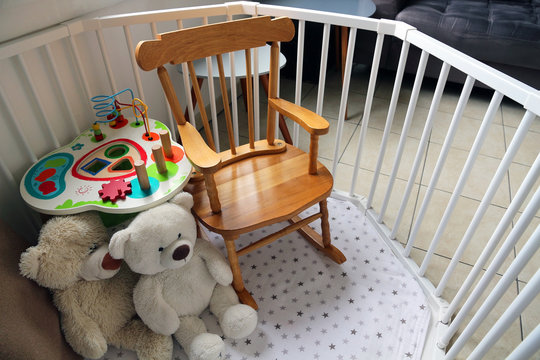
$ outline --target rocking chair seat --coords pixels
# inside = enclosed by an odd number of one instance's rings
[[[188,184],[185,189],[193,195],[195,204],[193,210],[196,217],[210,230],[226,235],[239,235],[278,222],[287,220],[328,197],[332,189],[333,181],[331,173],[317,160],[317,175],[311,175],[307,172],[308,154],[291,145],[287,145],[286,151],[279,153],[247,158],[222,168],[214,174],[222,208],[220,213],[214,214],[211,209],[204,181],[198,181]],[[302,208],[298,207],[299,199],[306,203]]]

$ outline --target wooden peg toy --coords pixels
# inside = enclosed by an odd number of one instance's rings
[[[136,160],[134,163],[137,178],[140,186],[143,191],[150,189],[150,184],[148,174],[146,168],[145,162],[142,160]]]
[[[167,172],[165,157],[162,150],[162,146],[158,144],[156,144],[152,146],[152,151],[157,168],[158,172],[162,174]]]
[[[161,141],[163,147],[163,151],[165,155],[168,159],[173,157],[173,153],[169,133],[167,130],[161,130],[159,133]]]

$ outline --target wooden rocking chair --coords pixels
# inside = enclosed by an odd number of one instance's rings
[[[341,263],[347,259],[331,242],[326,199],[332,191],[333,181],[331,174],[317,159],[319,136],[327,133],[329,125],[325,119],[306,109],[276,97],[278,69],[279,41],[290,41],[294,36],[294,24],[287,18],[257,17],[185,29],[161,34],[156,40],[139,42],[136,51],[137,64],[145,71],[156,69],[164,91],[178,125],[179,133],[186,153],[197,173],[185,189],[193,195],[195,202],[193,212],[199,222],[212,231],[221,234],[225,241],[229,260],[234,276],[233,285],[241,301],[257,309],[257,305],[250,293],[244,288],[238,257],[267,244],[293,231],[299,231],[309,242],[336,262]],[[211,131],[193,65],[194,60],[215,55],[217,57],[222,95],[229,140],[232,148],[216,154]],[[249,144],[235,147],[221,54],[244,49],[246,58],[247,88],[247,101],[249,125]],[[271,57],[267,128],[267,139],[258,141],[254,140],[251,51],[249,49],[262,46],[271,41]],[[164,64],[178,64],[187,62],[205,132],[206,142],[193,125],[186,121]],[[311,140],[309,154],[274,138],[276,122],[276,111],[300,124],[310,134]],[[289,221],[290,225],[241,249],[236,250],[235,241],[239,235],[285,220]],[[297,214],[319,202],[320,212],[303,219]],[[322,236],[314,231],[308,224],[321,218]]]

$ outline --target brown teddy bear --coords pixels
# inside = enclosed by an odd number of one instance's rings
[[[54,302],[60,313],[62,329],[66,339],[75,351],[87,358],[98,358],[104,355],[107,350],[107,344],[136,351],[138,359],[171,359],[173,346],[171,337],[154,333],[137,317],[133,302],[133,289],[139,278],[118,260],[113,259],[108,252],[108,234],[99,216],[94,213],[89,212],[77,215],[56,217],[48,221],[42,228],[37,245],[29,248],[21,255],[19,267],[22,275],[34,280],[40,285],[52,290]]]

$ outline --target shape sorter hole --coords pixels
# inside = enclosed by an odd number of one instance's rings
[[[127,158],[125,158],[120,160],[111,167],[111,170],[116,171],[122,171],[129,170],[133,169],[133,165],[131,161]]]
[[[109,158],[119,158],[125,155],[129,150],[129,148],[125,145],[121,144],[117,144],[110,147],[105,150],[105,155]]]

